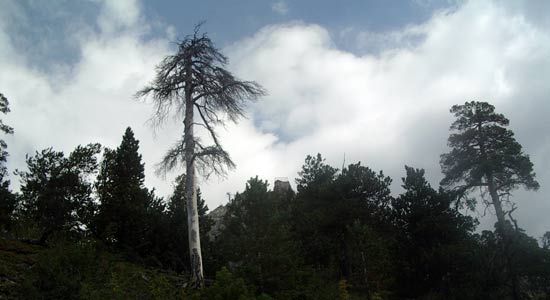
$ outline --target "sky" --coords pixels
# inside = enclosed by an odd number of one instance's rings
[[[0,117],[15,130],[15,135],[5,137],[10,155],[8,170],[25,170],[25,156],[48,147],[68,153],[78,145],[96,141],[109,148],[117,148],[127,125],[134,130],[146,168],[146,185],[166,197],[172,192],[174,174],[157,176],[154,169],[164,152],[182,134],[181,120],[174,118],[155,130],[147,122],[153,111],[151,103],[136,100],[133,95],[153,79],[156,64],[175,50],[176,42],[192,32],[195,24],[205,21],[203,28],[230,61],[228,68],[241,79],[257,81],[269,94],[247,108],[247,118],[219,129],[222,143],[238,166],[224,178],[200,179],[200,187],[210,209],[227,202],[227,195],[243,189],[247,179],[256,175],[272,183],[275,177],[288,177],[292,185],[307,154],[321,153],[332,166],[358,162],[392,177],[394,193],[399,193],[405,165],[425,169],[428,179],[435,188],[442,177],[438,157],[449,150],[446,144],[453,117],[449,112],[450,106],[474,100],[490,102],[511,121],[510,128],[531,158],[541,187],[538,192],[518,190],[512,195],[519,208],[514,214],[520,226],[537,238],[550,229],[550,27],[550,1],[463,1],[459,0],[361,1],[266,0],[200,1],[79,0],[75,1],[0,0],[0,90],[10,101],[11,113]],[[490,229],[496,220],[493,212],[480,210],[468,213],[481,218],[480,228]],[[18,188],[18,177],[11,175],[13,187]]]

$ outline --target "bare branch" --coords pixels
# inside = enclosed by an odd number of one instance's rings
[[[157,175],[165,176],[169,172],[179,165],[185,163],[185,145],[184,138],[182,138],[175,143],[174,143],[172,147],[168,149],[168,150],[163,157],[161,161],[156,165],[156,169],[155,171]]]
[[[512,213],[517,209],[517,205],[514,203],[512,203],[512,207],[507,213],[510,219],[513,222],[516,232],[519,228],[517,222],[517,220],[512,217]]]

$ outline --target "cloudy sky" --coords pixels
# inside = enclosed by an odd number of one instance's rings
[[[274,177],[288,177],[292,183],[306,155],[320,153],[334,166],[360,161],[375,170],[382,170],[394,179],[394,192],[399,193],[405,164],[425,169],[430,181],[435,187],[441,178],[439,155],[447,151],[448,128],[453,119],[449,111],[450,106],[472,100],[489,101],[511,120],[511,128],[533,161],[541,189],[537,192],[516,191],[514,198],[519,205],[516,215],[521,226],[534,236],[541,236],[550,226],[550,1],[442,1],[422,0],[400,1],[330,1],[296,0],[183,1],[93,0],[69,1],[0,0],[0,91],[8,97],[12,112],[3,119],[15,129],[15,135],[6,138],[10,154],[8,169],[25,169],[25,155],[50,146],[68,152],[79,144],[94,142],[113,148],[119,144],[125,128],[130,125],[136,133],[146,165],[146,186],[156,188],[160,195],[170,195],[173,175],[164,178],[154,175],[154,167],[166,149],[182,133],[181,122],[176,120],[155,131],[146,123],[152,112],[152,105],[134,100],[133,94],[153,78],[155,65],[174,50],[174,42],[190,33],[197,22],[206,21],[204,29],[230,59],[230,69],[242,79],[258,81],[270,94],[248,108],[248,119],[221,129],[222,142],[237,163],[237,168],[224,179],[212,178],[200,183],[208,205],[213,208],[227,201],[226,193],[242,190],[247,179],[257,175],[272,182]],[[490,211],[482,220],[482,227],[491,228],[496,218]],[[17,186],[18,179],[12,174],[12,182]]]

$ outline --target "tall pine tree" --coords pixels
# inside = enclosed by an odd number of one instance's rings
[[[465,287],[465,273],[475,271],[470,267],[471,263],[467,258],[467,253],[473,246],[472,233],[475,227],[476,223],[471,217],[463,216],[453,204],[455,194],[447,191],[433,189],[424,177],[424,170],[405,166],[406,172],[406,177],[402,179],[405,192],[398,197],[392,200],[392,220],[396,228],[395,245],[395,286],[397,294],[405,298],[420,298],[429,296],[448,299],[453,297],[457,290],[471,290]],[[468,298],[475,298],[471,293]]]
[[[100,201],[99,213],[96,220],[96,233],[105,241],[132,252],[142,253],[148,245],[146,234],[151,224],[148,224],[148,211],[151,204],[155,201],[154,197],[144,186],[144,167],[141,156],[138,152],[139,148],[139,141],[135,139],[133,132],[129,126],[125,132],[120,146],[115,150],[105,149],[104,157],[96,184],[97,193]]]

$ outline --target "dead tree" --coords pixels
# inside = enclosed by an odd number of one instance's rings
[[[159,171],[164,172],[169,171],[180,165],[185,165],[185,181],[187,204],[189,249],[193,284],[200,289],[204,283],[196,195],[196,170],[206,177],[212,174],[224,175],[226,168],[234,168],[235,166],[229,155],[221,146],[215,127],[229,121],[235,122],[243,115],[245,106],[248,101],[254,101],[265,94],[264,89],[254,81],[241,81],[225,68],[229,60],[215,47],[208,35],[199,33],[200,25],[197,25],[193,34],[179,42],[177,52],[173,55],[168,56],[156,67],[156,77],[151,83],[136,94],[139,99],[152,98],[155,108],[151,122],[157,127],[173,114],[183,119],[184,127],[183,136],[166,153],[159,165]],[[208,146],[194,134],[194,125],[204,127],[212,143]]]

